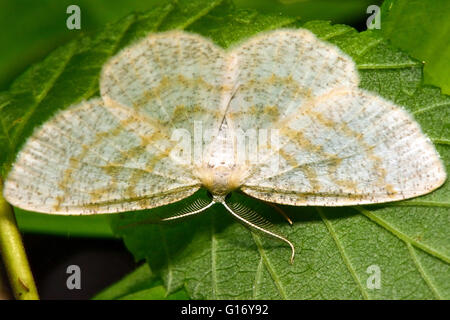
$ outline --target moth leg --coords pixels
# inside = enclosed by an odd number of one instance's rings
[[[290,225],[293,225],[293,223],[289,216],[277,205],[273,203],[269,202],[264,202],[275,209],[279,214],[283,216]]]

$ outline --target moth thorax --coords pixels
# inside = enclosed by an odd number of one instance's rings
[[[242,176],[239,170],[235,168],[227,166],[202,166],[198,171],[198,177],[202,182],[203,186],[209,190],[212,195],[225,195],[234,190],[238,188],[241,184],[241,180]]]

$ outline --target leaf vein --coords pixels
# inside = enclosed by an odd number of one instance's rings
[[[159,225],[158,224],[158,229],[159,229],[163,246],[166,257],[167,265],[167,282],[166,280],[167,293],[171,293],[172,287],[171,289],[173,278],[173,274],[171,261],[170,257],[169,250],[167,243],[167,240],[161,226]]]
[[[360,70],[369,70],[388,69],[402,69],[412,67],[420,67],[422,66],[415,62],[408,62],[408,63],[388,64],[360,64],[356,67]]]
[[[253,286],[253,299],[257,299],[259,286],[261,282],[261,279],[263,267],[263,259],[261,255],[255,275],[255,278]]]
[[[446,102],[444,103],[439,103],[429,106],[413,111],[412,114],[414,115],[426,112],[434,109],[437,108],[444,106],[449,106],[450,104],[450,102]]]
[[[432,140],[434,144],[446,145],[450,145],[450,141],[449,139],[437,138],[431,138],[431,140]]]
[[[215,300],[217,297],[218,292],[217,281],[217,260],[216,262],[217,256],[216,257],[217,249],[217,241],[215,237],[214,222],[214,214],[211,214],[211,271],[212,291],[212,295]]]
[[[392,233],[400,239],[407,243],[409,243],[422,250],[442,260],[447,263],[450,263],[450,257],[448,257],[444,254],[432,248],[425,244],[415,240],[399,230],[390,224],[385,220],[374,214],[372,212],[361,207],[355,207],[356,210],[381,226]]]
[[[441,300],[443,299],[438,290],[424,269],[418,258],[414,248],[413,247],[410,243],[406,243],[409,252],[413,261],[422,277],[435,296],[436,298]]]
[[[259,236],[253,232],[251,231],[252,236],[262,260],[263,260],[264,265],[268,271],[279,293],[282,299],[286,300],[288,299],[286,291],[281,282],[272,265],[271,264],[269,259],[265,252]]]
[[[363,297],[367,300],[369,299],[368,294],[364,288],[357,275],[355,269],[352,265],[349,258],[346,253],[342,245],[339,240],[335,231],[332,225],[329,220],[325,216],[321,208],[316,208],[316,209],[334,241],[337,247],[346,266],[354,280],[361,293]]]

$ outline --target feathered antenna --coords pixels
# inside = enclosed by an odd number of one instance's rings
[[[275,226],[264,218],[251,209],[239,203],[232,202],[228,204],[226,203],[225,199],[220,201],[222,204],[233,216],[246,225],[259,231],[265,234],[285,242],[290,246],[292,252],[291,254],[290,263],[293,264],[295,253],[295,249],[292,243],[288,240],[282,236],[269,229],[275,229]]]
[[[128,224],[124,226],[118,227],[121,229],[143,225],[151,223],[156,223],[174,220],[177,219],[182,218],[200,213],[206,210],[213,205],[215,201],[208,202],[208,201],[202,198],[197,198],[194,202],[187,206],[182,209],[171,216],[163,219],[157,218],[154,217],[137,222]]]
[[[183,218],[200,213],[206,210],[210,207],[216,202],[214,201],[209,202],[202,198],[197,198],[193,203],[186,207],[181,210],[181,211],[170,217],[159,220],[162,221],[168,221]]]

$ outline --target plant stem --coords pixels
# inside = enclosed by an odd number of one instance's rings
[[[13,292],[16,299],[25,300],[35,300],[39,299],[38,293],[34,281],[33,277],[25,251],[23,244],[21,235],[18,229],[12,208],[3,197],[3,184],[0,178],[0,251]]]

